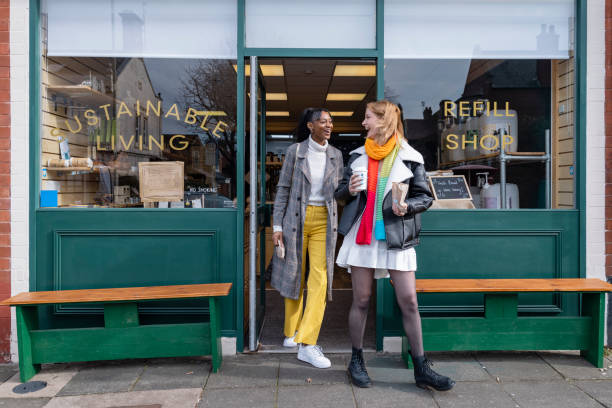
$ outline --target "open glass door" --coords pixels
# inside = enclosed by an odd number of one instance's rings
[[[259,79],[258,84],[258,113],[259,123],[257,161],[258,163],[258,228],[258,272],[257,270],[258,288],[257,303],[256,310],[257,338],[260,338],[264,322],[266,305],[266,296],[267,267],[271,259],[271,251],[267,251],[267,238],[272,238],[266,236],[267,227],[271,226],[271,203],[266,201],[266,91],[260,66],[258,72]]]
[[[245,282],[248,286],[245,291],[245,325],[249,334],[247,342],[251,351],[258,350],[259,338],[264,321],[265,311],[265,273],[267,264],[265,226],[271,222],[265,199],[265,190],[266,186],[265,173],[265,93],[263,78],[259,69],[252,71],[251,66],[258,63],[247,59],[245,63],[246,69],[246,122],[247,137],[245,142],[246,150],[246,169],[245,182],[248,187],[246,196],[245,239],[245,261]]]

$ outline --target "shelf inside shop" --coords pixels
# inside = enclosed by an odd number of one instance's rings
[[[144,206],[142,202],[138,203],[130,204],[118,204],[112,203],[108,205],[108,207],[113,208],[141,208]]]
[[[90,106],[96,106],[96,107],[111,103],[115,103],[116,99],[112,94],[103,93],[92,88],[93,87],[82,85],[51,85],[47,87],[47,93],[58,93],[66,96],[82,104]]]
[[[464,164],[471,163],[487,161],[495,159],[499,159],[500,153],[496,151],[496,153],[487,154],[461,160],[442,163],[438,166],[441,168],[447,168]],[[544,152],[506,152],[506,161],[514,161],[521,162],[521,156],[525,156],[536,157],[542,156],[543,160],[546,153]]]
[[[277,162],[267,161],[265,163],[266,166],[275,167],[282,167],[283,162],[281,161]],[[258,167],[261,163],[262,162],[258,162]]]
[[[42,168],[48,171],[63,172],[82,171],[86,171],[93,172],[98,170],[94,167],[95,168],[87,167],[44,167]]]

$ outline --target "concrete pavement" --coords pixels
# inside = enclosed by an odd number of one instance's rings
[[[455,379],[458,383],[452,391],[444,393],[427,391],[415,387],[412,371],[405,368],[398,354],[367,353],[367,366],[374,383],[374,388],[361,389],[352,386],[345,373],[350,354],[330,354],[333,368],[326,370],[315,369],[297,360],[294,354],[244,354],[224,359],[220,373],[211,373],[210,359],[156,359],[45,365],[42,371],[32,379],[47,381],[48,387],[26,395],[15,394],[11,389],[19,383],[17,369],[14,365],[0,366],[0,407],[98,408],[267,407],[327,407],[341,408],[396,407],[400,406],[446,408],[477,407],[556,407],[612,407],[612,357],[606,359],[606,369],[596,369],[574,352],[482,352],[478,353],[430,353],[435,369]]]

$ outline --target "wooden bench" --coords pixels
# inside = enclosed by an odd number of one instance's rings
[[[229,294],[232,284],[228,283],[96,289],[30,292],[22,293],[2,301],[0,305],[16,306],[20,380],[25,382],[38,372],[42,363],[51,363],[118,359],[212,355],[213,373],[220,367],[222,359],[220,337],[220,307],[218,298]],[[190,299],[194,298],[208,298],[210,317],[209,323],[192,323],[140,325],[137,307],[139,301]],[[70,304],[68,303],[104,303],[104,327],[38,330],[37,307],[41,305]]]
[[[422,317],[423,340],[426,351],[491,350],[580,350],[582,356],[598,368],[602,368],[604,364],[604,330],[605,292],[612,292],[612,285],[598,279],[416,279],[416,293],[484,293],[484,317]],[[518,317],[518,294],[527,292],[568,292],[581,293],[581,315],[577,317],[554,316],[536,317]],[[410,366],[409,344],[405,334],[402,338],[402,356],[407,365]]]

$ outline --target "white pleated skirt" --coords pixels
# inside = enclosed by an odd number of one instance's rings
[[[346,236],[340,249],[336,262],[339,267],[346,268],[350,274],[352,266],[370,268],[375,268],[374,278],[377,279],[389,277],[388,269],[403,271],[417,271],[417,265],[416,252],[414,248],[391,250],[387,249],[387,244],[385,240],[376,240],[374,236],[374,229],[372,232],[372,239],[370,245],[357,245],[356,238],[361,220],[361,216],[351,228]]]

